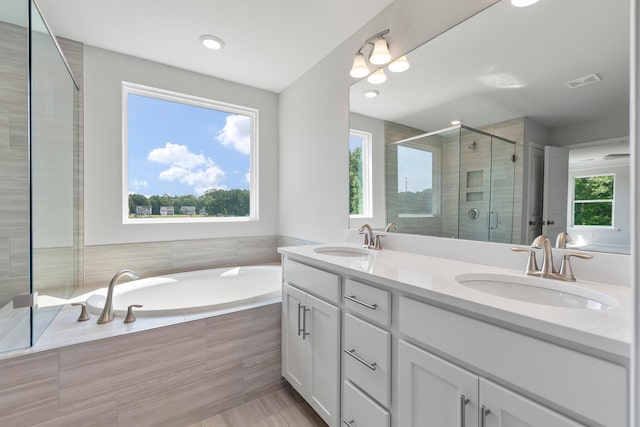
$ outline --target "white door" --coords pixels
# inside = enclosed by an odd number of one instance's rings
[[[307,365],[309,373],[309,396],[307,400],[310,404],[329,426],[339,426],[340,378],[340,322],[339,309],[308,294],[304,313],[303,326],[307,335],[303,338],[308,346],[307,359]]]
[[[527,214],[524,219],[525,221],[525,239],[521,244],[530,244],[538,235],[542,234],[543,204],[544,160],[544,148],[536,146],[530,145],[529,160],[528,186]]]
[[[440,426],[447,426],[478,427],[478,377],[473,374],[408,343],[400,341],[398,359],[398,426],[407,427]]]
[[[583,425],[511,391],[503,388],[481,377],[480,382],[480,397],[481,411],[484,409],[485,427],[578,427]],[[481,412],[480,417],[484,417]]]
[[[302,312],[306,303],[307,294],[289,285],[284,284],[283,301],[282,362],[282,375],[299,393],[304,394],[304,390],[307,385],[306,360],[306,341],[302,339]]]
[[[554,243],[556,238],[559,233],[567,230],[567,205],[568,183],[568,166],[569,150],[557,147],[545,146],[543,209],[543,215],[542,219],[543,223],[542,233],[550,239]]]

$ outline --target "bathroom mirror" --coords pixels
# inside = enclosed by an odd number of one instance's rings
[[[350,92],[351,129],[369,136],[371,187],[368,191],[371,207],[363,214],[351,216],[350,227],[356,228],[366,221],[379,229],[395,218],[388,211],[389,200],[394,197],[387,189],[394,187],[398,190],[400,177],[389,177],[388,146],[401,140],[450,128],[452,120],[461,120],[463,125],[516,142],[516,170],[514,182],[513,228],[511,243],[525,244],[538,233],[553,235],[568,230],[576,247],[585,250],[628,253],[630,239],[628,138],[629,94],[629,5],[627,1],[567,0],[562,2],[542,1],[525,8],[515,8],[507,1],[501,1],[407,54],[411,67],[403,73],[386,72],[388,79],[383,84],[373,85],[364,79],[352,85]],[[615,187],[606,201],[580,201],[574,190],[584,177],[615,174]],[[455,192],[465,197],[459,161],[457,165],[442,164],[440,174],[444,174],[447,168],[455,168],[460,178],[457,185],[437,186],[438,179],[433,179],[431,192],[442,200]],[[590,223],[576,217],[576,211],[584,208],[587,202],[610,209],[610,221]],[[480,240],[490,239],[416,227],[417,219],[412,219],[400,232]],[[459,203],[458,216],[474,222],[474,217],[486,218],[487,227],[491,226],[491,212],[485,212]],[[543,167],[546,147],[548,152],[564,152],[563,172],[552,162]],[[376,90],[379,96],[368,98],[363,93]],[[406,180],[420,181],[419,177],[406,176]],[[544,190],[544,174],[547,180],[547,195]]]

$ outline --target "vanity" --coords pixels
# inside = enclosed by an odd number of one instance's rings
[[[464,426],[468,427],[513,426],[628,426],[628,376],[631,333],[631,290],[626,287],[582,281],[571,283],[525,276],[520,271],[386,249],[374,251],[347,244],[279,248],[283,261],[282,375],[330,426],[362,427]]]

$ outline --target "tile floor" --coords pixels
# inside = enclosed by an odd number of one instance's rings
[[[328,427],[310,407],[289,385],[282,388],[239,406],[197,423],[193,424],[187,427]]]

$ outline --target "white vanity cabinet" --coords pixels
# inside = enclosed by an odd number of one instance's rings
[[[582,425],[562,415],[449,362],[404,341],[400,341],[398,356],[398,425],[405,427],[419,427],[427,425],[467,427],[513,427],[534,426],[557,427],[577,427]]]
[[[304,283],[294,274],[295,282],[288,282],[285,266],[285,282],[283,287],[282,352],[282,375],[316,411],[330,427],[339,426],[340,390],[340,311],[338,307],[312,295],[304,290]],[[309,269],[311,278],[326,280],[325,287],[339,287],[340,277],[296,263],[295,269]],[[316,280],[312,279],[313,286],[320,283]]]

